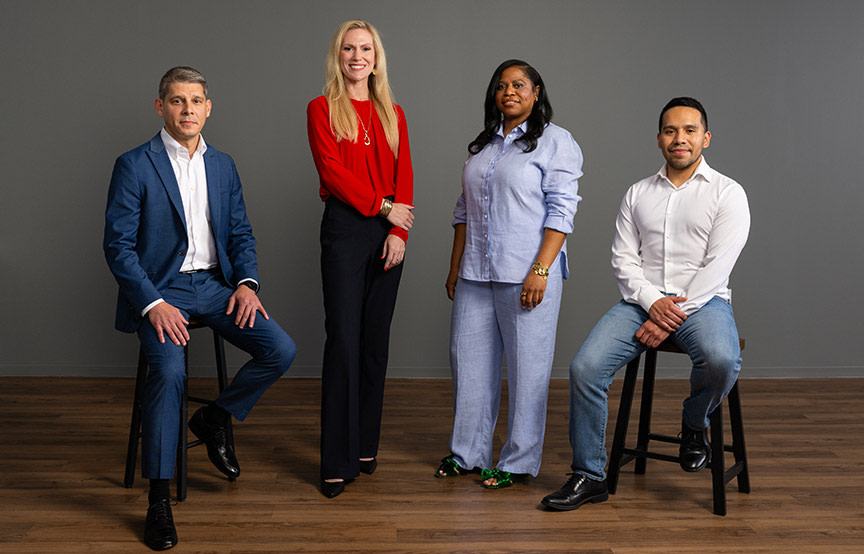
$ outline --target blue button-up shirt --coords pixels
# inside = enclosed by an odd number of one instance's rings
[[[573,230],[573,218],[581,198],[577,193],[583,159],[581,149],[567,130],[550,123],[545,129],[534,151],[525,153],[523,143],[514,142],[525,133],[527,123],[523,123],[504,137],[502,129],[479,153],[469,156],[463,170],[463,191],[456,204],[453,225],[466,223],[466,244],[460,267],[459,277],[470,280],[523,283],[537,257],[546,227],[569,235]],[[564,278],[568,276],[566,242],[549,271],[561,271]]]

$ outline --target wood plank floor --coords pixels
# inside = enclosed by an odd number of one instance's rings
[[[190,451],[188,500],[173,507],[181,543],[172,552],[255,553],[304,552],[818,552],[823,553],[864,552],[864,379],[741,380],[746,439],[751,467],[752,495],[741,494],[729,483],[727,517],[712,515],[710,472],[686,474],[673,464],[649,460],[647,476],[623,472],[617,494],[607,502],[564,513],[545,511],[538,500],[564,483],[570,456],[567,434],[567,381],[552,381],[544,463],[540,477],[504,490],[483,490],[475,476],[450,479],[432,478],[439,459],[447,453],[452,397],[449,380],[388,380],[379,468],[372,476],[361,475],[339,498],[329,500],[317,491],[320,381],[312,379],[283,379],[266,394],[245,423],[236,427],[237,449],[244,474],[231,484],[211,467],[202,448]],[[0,553],[119,553],[148,551],[141,541],[147,487],[139,477],[131,490],[121,487],[133,383],[131,379],[2,377],[0,385]],[[679,429],[680,402],[689,387],[684,380],[659,380],[654,413],[656,431],[675,435]],[[214,380],[192,380],[192,390],[199,393],[215,389]],[[615,380],[609,399],[616,410],[621,380]],[[503,423],[495,443],[500,449]],[[498,421],[506,423],[505,407]]]

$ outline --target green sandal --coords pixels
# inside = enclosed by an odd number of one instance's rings
[[[509,487],[518,482],[527,480],[530,474],[526,473],[512,473],[495,468],[493,469],[484,469],[481,473],[481,479],[484,481],[490,479],[496,479],[496,485],[489,485],[483,484],[483,488],[496,489]]]
[[[441,463],[435,474],[435,477],[440,478],[462,476],[472,472],[462,467],[453,459],[452,455],[442,458]]]

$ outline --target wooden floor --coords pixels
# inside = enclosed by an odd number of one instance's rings
[[[389,380],[378,469],[373,476],[361,475],[338,499],[325,499],[318,491],[319,380],[284,380],[276,384],[235,432],[243,475],[231,484],[211,467],[202,448],[190,452],[188,500],[173,507],[181,543],[172,552],[264,553],[311,552],[864,552],[864,379],[742,380],[741,389],[745,429],[751,467],[752,494],[741,494],[729,484],[727,517],[712,515],[710,472],[686,474],[673,464],[650,460],[646,476],[623,472],[617,494],[607,502],[564,513],[545,511],[537,501],[564,483],[570,456],[567,434],[567,381],[552,381],[543,471],[537,478],[501,491],[482,490],[475,475],[452,479],[433,479],[438,460],[447,453],[452,398],[449,380]],[[139,477],[131,490],[122,485],[133,381],[128,379],[2,377],[0,387],[0,553],[147,552],[141,540],[147,488]],[[659,380],[654,412],[657,432],[677,434],[681,401],[688,388],[685,380]],[[192,380],[191,389],[199,393],[216,387],[213,380]],[[612,409],[616,409],[620,380],[616,380],[610,395]],[[495,446],[501,448],[501,428]]]

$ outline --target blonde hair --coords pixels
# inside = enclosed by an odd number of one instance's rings
[[[387,78],[386,57],[380,37],[376,29],[368,22],[361,20],[350,20],[341,24],[330,42],[326,60],[326,80],[323,93],[328,103],[331,129],[338,140],[346,139],[356,143],[358,137],[359,117],[350,100],[344,81],[341,65],[341,49],[345,34],[352,29],[362,29],[368,31],[372,37],[375,56],[375,65],[374,74],[370,75],[368,81],[369,95],[384,130],[387,141],[394,155],[398,157],[399,134],[398,121],[393,94]]]

